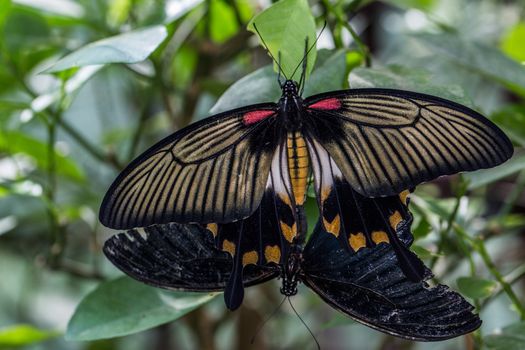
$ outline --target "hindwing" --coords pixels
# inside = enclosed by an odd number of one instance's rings
[[[397,263],[397,256],[392,245],[384,243],[361,249],[354,254],[350,254],[340,246],[334,236],[326,232],[319,223],[306,246],[303,255],[303,282],[312,289],[328,304],[359,322],[385,333],[413,340],[426,341],[437,341],[455,337],[471,332],[478,328],[481,322],[478,316],[472,313],[473,307],[462,296],[443,285],[431,287],[424,281],[412,281],[408,279]],[[412,240],[409,230],[400,230],[400,239],[406,244]],[[424,267],[424,280],[432,278],[431,271]]]

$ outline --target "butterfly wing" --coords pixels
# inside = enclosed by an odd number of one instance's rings
[[[392,246],[402,270],[411,281],[420,281],[424,278],[425,267],[415,254],[407,248],[411,243],[410,226],[412,222],[412,216],[408,209],[408,200],[409,191],[405,190],[399,195],[376,198],[367,198],[355,191],[345,178],[332,157],[316,140],[311,137],[307,136],[310,157],[312,162],[316,195],[320,212],[320,221],[325,231],[337,238],[342,248],[352,253],[366,247],[373,247],[385,241]],[[402,230],[406,230],[407,240],[403,241]]]
[[[451,338],[474,331],[480,326],[481,322],[478,316],[472,313],[473,307],[461,296],[444,285],[430,286],[424,281],[416,282],[410,281],[398,265],[396,254],[390,244],[381,243],[371,248],[364,248],[351,255],[342,248],[334,236],[325,232],[322,225],[318,224],[304,251],[303,281],[331,306],[362,323],[385,333],[413,340],[426,341],[436,341]],[[401,241],[408,243],[413,239],[406,224],[399,232]],[[431,271],[425,267],[425,280],[431,279]]]
[[[374,197],[394,195],[405,189],[414,187],[419,183],[430,180],[442,175],[496,166],[511,157],[513,150],[511,142],[498,127],[477,112],[456,103],[433,96],[399,90],[379,89],[353,89],[312,96],[305,100],[308,129],[312,134],[330,154],[354,189],[366,197]]]
[[[201,121],[179,131],[159,142],[137,158],[118,176],[104,197],[99,216],[101,222],[106,226],[117,229],[125,229],[171,222],[227,222],[246,217],[257,208],[262,197],[269,173],[271,160],[277,144],[275,126],[276,104],[261,104],[229,111]]]
[[[210,223],[205,226],[190,224],[166,224],[146,227],[144,235],[135,230],[129,231],[110,238],[104,246],[104,253],[117,267],[132,277],[141,281],[158,287],[196,291],[207,291],[224,290],[225,305],[232,310],[239,308],[244,296],[244,287],[262,282],[272,278],[279,274],[280,268],[288,253],[290,244],[297,233],[297,222],[292,205],[291,194],[286,191],[287,178],[281,171],[286,163],[285,146],[281,145],[275,153],[263,197],[257,209],[247,218],[229,223]]]
[[[168,289],[203,292],[210,291],[221,291],[225,289],[232,273],[233,260],[229,254],[216,248],[215,242],[208,230],[197,225],[171,223],[171,224],[148,226],[142,233],[136,230],[132,230],[114,236],[107,240],[103,249],[105,255],[114,265],[133,278],[150,285]],[[243,278],[246,286],[261,283],[274,277],[276,273],[269,269],[250,265],[244,272]]]

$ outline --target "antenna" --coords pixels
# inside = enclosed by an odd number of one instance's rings
[[[275,59],[275,58],[269,49],[257,27],[254,21],[253,26],[254,28],[259,37],[260,38],[263,45],[266,50],[271,57],[272,59],[277,65],[279,69],[279,73],[282,74],[288,81],[288,78],[284,72],[278,60]]]
[[[314,340],[317,346],[318,350],[322,350],[321,349],[320,345],[312,331],[310,329],[304,321],[300,316],[294,307],[289,297],[287,297],[289,303],[294,312],[299,319],[308,331]]]
[[[306,49],[308,42],[308,37],[306,38],[305,49],[306,52],[302,59],[296,67],[293,72],[291,77],[292,79],[298,69],[304,62],[304,67],[307,67],[306,66],[306,62],[308,55],[311,51],[316,45],[325,28],[326,28],[327,23],[325,20],[322,28],[319,34],[310,48],[307,51]],[[301,80],[303,80],[302,76],[305,75],[305,71],[306,69],[304,68],[302,73],[301,76]]]

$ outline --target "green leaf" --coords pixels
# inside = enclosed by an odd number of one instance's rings
[[[344,50],[339,50],[334,52],[327,50],[321,50],[319,53],[319,61],[309,79],[305,85],[304,94],[305,97],[324,92],[343,89],[347,81],[346,66],[346,54]],[[327,56],[327,58],[321,60],[321,56]]]
[[[435,2],[435,0],[389,0],[389,2],[403,8],[416,8],[424,10],[430,10],[433,6]]]
[[[31,157],[36,163],[39,168],[46,171],[48,167],[47,145],[46,143],[32,137],[19,131],[0,131],[0,151],[13,155],[14,154],[21,153]],[[56,170],[57,174],[64,176],[76,181],[83,181],[85,176],[81,168],[70,158],[60,153],[55,150],[56,164]]]
[[[519,62],[525,62],[525,22],[520,22],[513,26],[505,35],[502,39],[501,45],[502,51]]]
[[[211,108],[210,113],[215,114],[235,108],[252,104],[266,102],[274,102],[278,100],[281,94],[279,86],[277,82],[277,77],[271,66],[265,66],[242,78],[228,88],[218,100],[216,104]]]
[[[78,341],[101,339],[122,336],[142,331],[177,319],[214,298],[219,293],[197,293],[169,292],[145,285],[127,277],[122,277],[111,281],[102,283],[81,301],[67,327],[66,339]]]
[[[277,61],[280,52],[280,64],[283,70],[285,76],[289,79],[299,80],[301,66],[297,71],[293,77],[294,71],[304,56],[305,50],[305,39],[308,38],[308,46],[310,47],[316,41],[316,30],[315,21],[308,4],[307,0],[284,0],[276,3],[253,18],[248,25],[248,30],[257,34],[254,23],[259,31],[261,41],[265,42],[268,49]],[[316,58],[316,51],[315,47],[309,52],[307,60],[306,77],[308,77],[314,66]],[[276,64],[274,69],[278,70]]]
[[[410,250],[414,252],[420,259],[429,259],[429,258],[442,256],[441,254],[437,254],[421,246],[415,244],[410,247]]]
[[[17,324],[0,329],[0,347],[18,347],[32,344],[44,341],[58,336],[61,333],[54,331],[42,330],[37,328],[30,325],[22,324]]]
[[[223,1],[211,1],[209,7],[210,32],[212,40],[218,43],[222,43],[231,37],[237,32],[238,28],[237,21],[235,17],[235,13],[233,9],[230,5]]]
[[[167,31],[164,25],[157,26],[136,30],[94,42],[87,45],[62,58],[44,72],[50,73],[62,71],[67,69],[89,65],[93,65],[113,63],[136,63],[145,60],[163,41],[167,36]]]
[[[492,334],[484,337],[484,343],[486,348],[490,350],[523,350],[525,347],[525,322],[519,322],[506,327],[498,334]]]
[[[511,159],[496,167],[465,173],[463,175],[468,181],[468,189],[472,189],[477,188],[496,181],[500,179],[522,170],[525,169],[525,150],[521,149],[516,151]]]
[[[525,107],[521,105],[509,105],[491,115],[491,120],[497,124],[504,129],[505,133],[511,138],[511,140],[516,142],[525,147]]]
[[[416,240],[419,239],[426,237],[432,230],[432,227],[425,217],[421,217],[421,218],[418,223],[418,224],[413,227],[412,232]]]
[[[432,75],[426,70],[395,65],[378,68],[355,68],[350,74],[350,86],[353,88],[388,88],[399,89],[429,94],[444,98],[467,106],[473,108],[472,101],[466,96],[464,91],[461,87],[456,85],[438,86],[432,84]]]
[[[478,277],[459,277],[457,281],[458,288],[461,293],[470,298],[475,299],[485,298],[489,296],[493,293],[497,286],[497,282],[490,280],[483,279]]]
[[[453,34],[431,34],[421,33],[412,35],[414,38],[437,54],[445,56],[453,62],[460,66],[476,72],[485,77],[501,83],[516,92],[525,95],[525,66],[522,65],[503,54],[500,50],[482,43],[474,41],[470,39],[465,39]]]

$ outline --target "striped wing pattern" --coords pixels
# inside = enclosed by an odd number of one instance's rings
[[[264,104],[231,111],[203,120],[168,137],[151,148],[130,164],[113,183],[103,201],[100,212],[100,221],[106,226],[117,229],[124,229],[171,222],[228,222],[246,217],[257,208],[264,192],[276,143],[273,127],[275,118],[263,118],[254,122],[245,118],[256,113],[270,117],[275,109],[275,104]]]
[[[496,166],[509,158],[513,152],[512,145],[507,137],[490,121],[478,113],[459,104],[432,96],[396,90],[380,89],[354,89],[351,90],[318,95],[306,99],[309,128],[317,139],[330,154],[354,189],[366,197],[373,197],[394,195],[425,181],[444,175]]]

